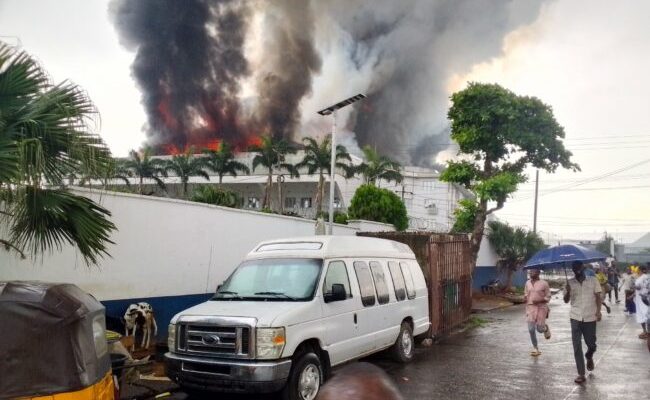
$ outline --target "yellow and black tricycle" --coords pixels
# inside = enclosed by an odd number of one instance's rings
[[[115,400],[114,382],[111,372],[111,361],[106,338],[105,311],[102,304],[73,284],[16,281],[0,282],[0,399],[94,400]]]

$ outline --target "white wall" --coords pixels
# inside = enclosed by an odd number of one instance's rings
[[[484,235],[482,239],[480,248],[478,253],[476,267],[495,267],[498,257],[492,246],[489,242],[487,235]]]
[[[310,220],[214,206],[171,199],[83,189],[75,189],[80,193],[100,203],[113,213],[111,219],[119,229],[111,238],[116,244],[109,247],[110,256],[101,261],[98,267],[87,267],[76,251],[69,247],[34,260],[21,260],[12,253],[0,249],[0,280],[38,280],[75,283],[101,300],[208,293],[213,291],[239,263],[242,257],[260,241],[275,238],[314,235],[316,222]],[[335,225],[334,234],[354,235],[357,229],[343,225]]]

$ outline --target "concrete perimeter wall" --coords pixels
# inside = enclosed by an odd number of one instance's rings
[[[156,312],[159,328],[166,333],[166,324],[174,313],[207,299],[253,247],[261,241],[276,238],[315,235],[315,222],[311,220],[222,207],[171,199],[76,188],[75,192],[93,199],[111,211],[113,221],[119,230],[110,237],[116,243],[108,248],[111,256],[103,259],[98,266],[87,267],[76,251],[70,247],[33,259],[22,260],[13,253],[0,248],[0,280],[35,280],[74,283],[106,304],[108,318],[120,318],[129,303],[139,300],[150,302]],[[353,235],[359,230],[359,226],[335,225],[334,235]],[[382,225],[374,228],[388,230],[390,226]]]

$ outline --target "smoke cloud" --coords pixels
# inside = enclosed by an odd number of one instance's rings
[[[458,0],[330,0],[326,1],[292,0],[219,0],[112,0],[110,12],[122,43],[136,53],[132,72],[143,93],[142,101],[148,115],[147,131],[150,144],[157,146],[206,145],[215,140],[227,140],[243,146],[262,133],[293,140],[328,133],[331,121],[317,115],[317,110],[360,92],[369,96],[362,103],[342,110],[338,118],[346,142],[374,146],[380,152],[406,163],[433,165],[436,154],[444,150],[450,141],[446,116],[448,105],[448,83],[451,76],[469,71],[473,65],[499,55],[505,34],[532,22],[538,17],[543,0],[517,2],[508,0],[480,1]]]

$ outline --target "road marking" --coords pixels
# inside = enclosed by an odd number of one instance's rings
[[[625,322],[621,328],[619,330],[614,340],[607,349],[595,362],[595,366],[597,366],[600,362],[608,353],[618,341],[620,337],[628,323],[630,319],[626,317]],[[582,385],[575,384],[575,386],[572,390],[563,400],[568,400],[578,388],[580,388]]]

